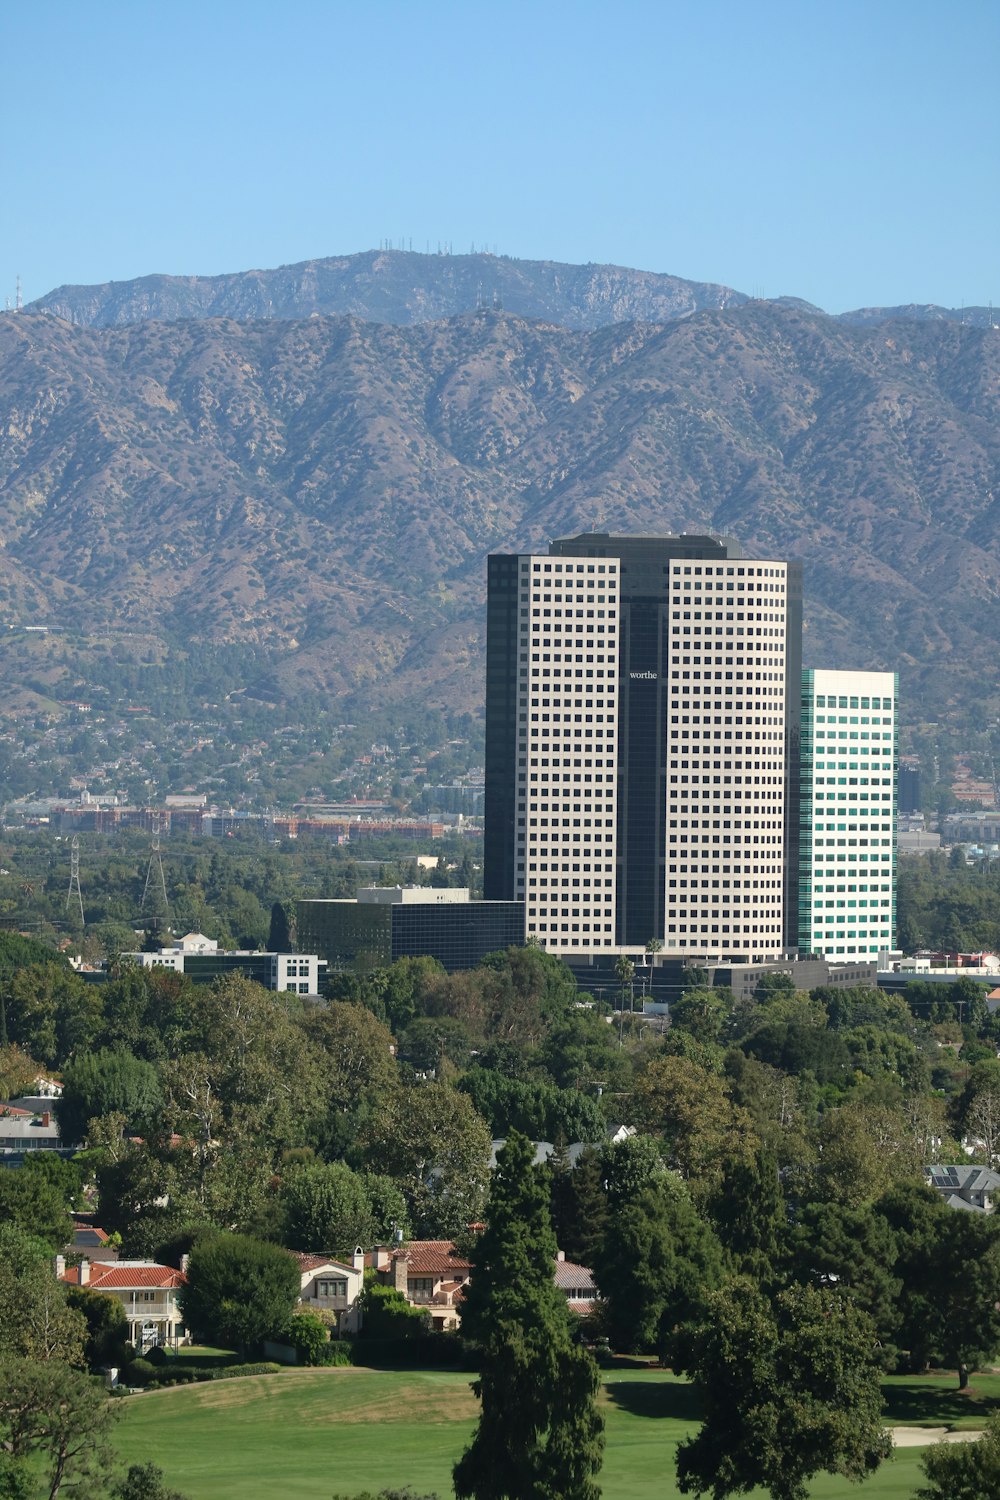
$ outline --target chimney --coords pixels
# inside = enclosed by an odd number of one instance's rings
[[[42,1128],[49,1128],[51,1124],[51,1113],[48,1109],[42,1112],[41,1119]]]
[[[565,1262],[565,1251],[561,1250],[557,1250],[557,1262]]]
[[[186,1276],[190,1257],[188,1253],[183,1253],[180,1258],[180,1265],[179,1267],[181,1274]]]
[[[353,1270],[363,1273],[365,1268],[365,1254],[363,1248],[359,1246],[354,1251],[351,1262]]]
[[[392,1263],[393,1279],[393,1286],[405,1296],[408,1292],[408,1275],[409,1259],[406,1253],[398,1253],[394,1258]]]
[[[385,1246],[376,1245],[373,1250],[372,1262],[373,1268],[377,1272],[381,1273],[388,1269],[390,1262],[388,1251]]]
[[[83,1257],[79,1264],[79,1284],[81,1287],[89,1284],[91,1267],[89,1258]]]
[[[64,1275],[66,1270],[66,1263],[65,1256],[61,1254],[57,1254],[54,1261],[55,1273],[57,1279],[61,1279]]]

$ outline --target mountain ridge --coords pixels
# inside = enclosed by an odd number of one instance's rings
[[[50,312],[80,326],[119,326],[136,321],[215,317],[298,319],[312,315],[356,315],[368,321],[407,324],[457,316],[497,302],[517,316],[542,319],[569,328],[590,329],[625,321],[664,322],[689,316],[696,312],[744,305],[756,299],[727,286],[614,265],[527,260],[486,254],[438,255],[396,250],[371,250],[350,255],[316,258],[271,269],[254,269],[212,276],[155,274],[119,282],[59,286],[29,304],[29,310]],[[901,318],[986,324],[989,314],[986,308],[948,309],[929,304],[869,307],[831,316],[800,298],[789,296],[766,300],[850,322],[867,323]]]
[[[245,652],[244,686],[261,700],[289,703],[316,692],[356,710],[423,704],[478,710],[483,690],[485,559],[488,551],[544,548],[551,537],[589,529],[734,533],[750,555],[802,556],[806,564],[806,664],[900,669],[906,701],[928,718],[993,714],[1000,589],[1000,337],[945,320],[857,326],[777,303],[748,302],[663,323],[617,323],[575,331],[494,311],[402,326],[347,317],[130,323],[113,329],[83,328],[40,313],[0,319],[0,619],[59,631],[59,649],[0,635],[6,694],[43,681],[55,696],[78,695],[121,654],[165,663],[194,646]]]

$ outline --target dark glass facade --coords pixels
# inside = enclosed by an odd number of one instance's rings
[[[475,967],[487,953],[524,944],[524,906],[520,901],[486,901],[481,902],[426,904],[401,904],[392,907],[392,959],[429,955],[439,960],[449,972]]]
[[[347,900],[304,900],[296,903],[298,944],[301,950],[315,953],[326,960],[330,970],[364,972],[387,966],[392,960],[392,937],[391,906]]]
[[[802,564],[790,561],[787,565],[785,690],[785,807],[783,911],[785,948],[791,950],[797,947],[799,939],[801,796],[801,731],[802,629],[803,605]]]
[[[484,878],[484,896],[487,901],[512,901],[517,893],[513,833],[516,817],[518,654],[518,557],[514,555],[493,555],[488,560],[487,644],[485,738]]]
[[[450,972],[475,967],[488,952],[524,944],[524,903],[513,901],[384,903],[344,901],[305,900],[297,903],[299,945],[327,960],[330,971],[366,972],[404,957],[430,956],[437,959]]]

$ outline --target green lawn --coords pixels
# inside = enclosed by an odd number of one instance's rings
[[[217,1382],[150,1393],[126,1400],[116,1443],[127,1462],[155,1461],[171,1483],[196,1500],[330,1500],[331,1495],[409,1483],[418,1492],[450,1496],[450,1469],[473,1428],[476,1410],[467,1375],[444,1372],[386,1372],[357,1369],[320,1369]],[[606,1500],[678,1500],[673,1478],[675,1446],[697,1423],[690,1388],[667,1373],[630,1369],[607,1372],[604,1400],[607,1419],[607,1451],[601,1482]],[[909,1500],[920,1481],[919,1450],[901,1450],[863,1487],[824,1476],[813,1487],[814,1500]],[[947,1381],[892,1381],[892,1420],[915,1426],[920,1418],[950,1426],[957,1418],[943,1414],[946,1405],[968,1418],[970,1397],[959,1407]],[[979,1377],[976,1383],[978,1397],[1000,1395],[1000,1377]]]
[[[953,1372],[936,1372],[922,1377],[887,1377],[882,1384],[886,1399],[886,1422],[890,1425],[923,1426],[944,1426],[954,1430],[981,1429],[990,1415],[1000,1404],[1000,1375],[975,1373],[972,1377],[967,1391],[958,1390],[957,1375]]]

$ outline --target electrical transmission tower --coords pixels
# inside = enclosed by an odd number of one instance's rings
[[[84,916],[79,873],[79,836],[74,834],[71,841],[71,867],[66,905],[67,912],[79,911],[80,923],[84,926]]]
[[[159,818],[154,821],[153,835],[142,900],[140,908],[140,916],[149,915],[166,926],[169,913],[164,872],[161,859]]]

